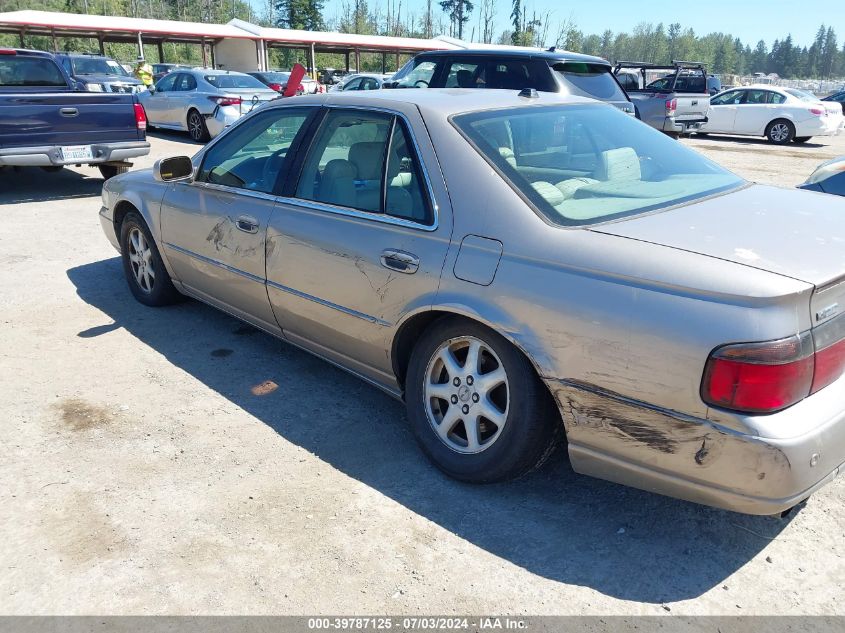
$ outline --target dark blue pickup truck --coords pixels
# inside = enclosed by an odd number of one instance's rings
[[[72,81],[50,53],[26,50],[0,48],[0,166],[38,166],[50,171],[59,170],[65,165],[96,165],[105,179],[127,170],[130,165],[128,159],[149,154],[149,145],[146,141],[146,113],[134,94],[79,92]]]

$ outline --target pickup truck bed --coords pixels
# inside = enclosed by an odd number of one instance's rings
[[[632,62],[619,62],[614,71],[618,76],[621,69],[635,70],[640,78],[634,86],[627,82],[626,90],[636,109],[637,115],[641,120],[659,130],[672,134],[677,134],[694,132],[706,123],[709,109],[710,97],[707,87],[707,73],[702,64],[686,62],[676,62],[665,66]],[[671,74],[654,81],[646,82],[647,72],[667,71]]]
[[[91,164],[114,169],[127,166],[126,159],[149,154],[149,143],[145,140],[146,116],[135,95],[75,91],[72,83],[49,53],[0,48],[0,166],[61,166],[67,164]]]

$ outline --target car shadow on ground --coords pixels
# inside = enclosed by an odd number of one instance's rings
[[[320,360],[198,302],[188,301],[173,307],[153,310],[136,303],[127,289],[118,257],[73,268],[67,273],[82,300],[105,313],[103,318],[78,334],[89,339],[120,327],[293,443],[304,448],[332,466],[475,545],[537,575],[562,583],[587,586],[615,598],[656,604],[694,598],[715,587],[750,560],[787,525],[790,518],[750,517],[700,506],[573,474],[564,451],[559,451],[541,470],[515,482],[484,486],[463,485],[444,476],[423,458],[407,425],[402,405],[374,388]],[[278,385],[276,390],[261,388],[268,380]]]
[[[803,143],[798,143],[792,142],[781,145],[776,145],[770,142],[766,138],[760,137],[736,136],[714,134],[694,134],[689,137],[694,140],[698,140],[705,141],[710,140],[734,143],[738,145],[742,145],[753,146],[757,145],[768,146],[776,149],[801,148],[807,148],[809,149],[826,147],[829,144],[820,139],[832,140],[833,137],[815,137],[811,140]]]
[[[192,144],[201,147],[205,145],[205,142],[194,141],[187,132],[172,130],[161,128],[148,128],[147,133],[148,137],[186,144]]]
[[[87,168],[84,174],[66,168],[56,172],[49,172],[37,167],[23,167],[19,168],[7,167],[0,170],[0,205],[35,202],[42,202],[99,196],[104,182],[97,168]]]

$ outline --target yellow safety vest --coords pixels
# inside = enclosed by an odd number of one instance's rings
[[[140,64],[136,66],[135,73],[138,79],[139,79],[143,82],[145,86],[150,86],[153,82],[153,74],[152,67],[148,64]]]

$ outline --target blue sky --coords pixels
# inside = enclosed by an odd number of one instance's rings
[[[563,3],[553,0],[527,0],[529,15],[534,8],[540,15],[551,9],[553,25],[572,16],[579,29],[587,33],[600,33],[606,29],[631,31],[636,24],[642,21],[668,24],[676,21],[700,34],[718,31],[731,33],[753,46],[761,38],[769,45],[776,38],[780,39],[791,33],[796,43],[810,45],[822,20],[837,29],[840,45],[845,34],[845,21],[838,23],[834,18],[838,13],[841,17],[839,0],[830,0],[824,3],[810,1],[802,11],[800,3],[783,0],[706,0],[702,2],[683,3],[676,0],[649,0],[645,3],[634,0],[604,0],[600,2],[583,2]],[[497,33],[508,27],[511,4],[510,0],[497,0]],[[340,13],[343,0],[326,0],[324,15],[330,20]],[[418,14],[424,13],[425,0],[402,0],[402,12],[410,10]],[[477,24],[477,10],[481,0],[475,0],[476,7],[469,25]],[[369,0],[371,5],[386,7],[386,0]],[[262,0],[253,0],[254,5],[264,4]],[[432,3],[439,8],[438,1]]]

